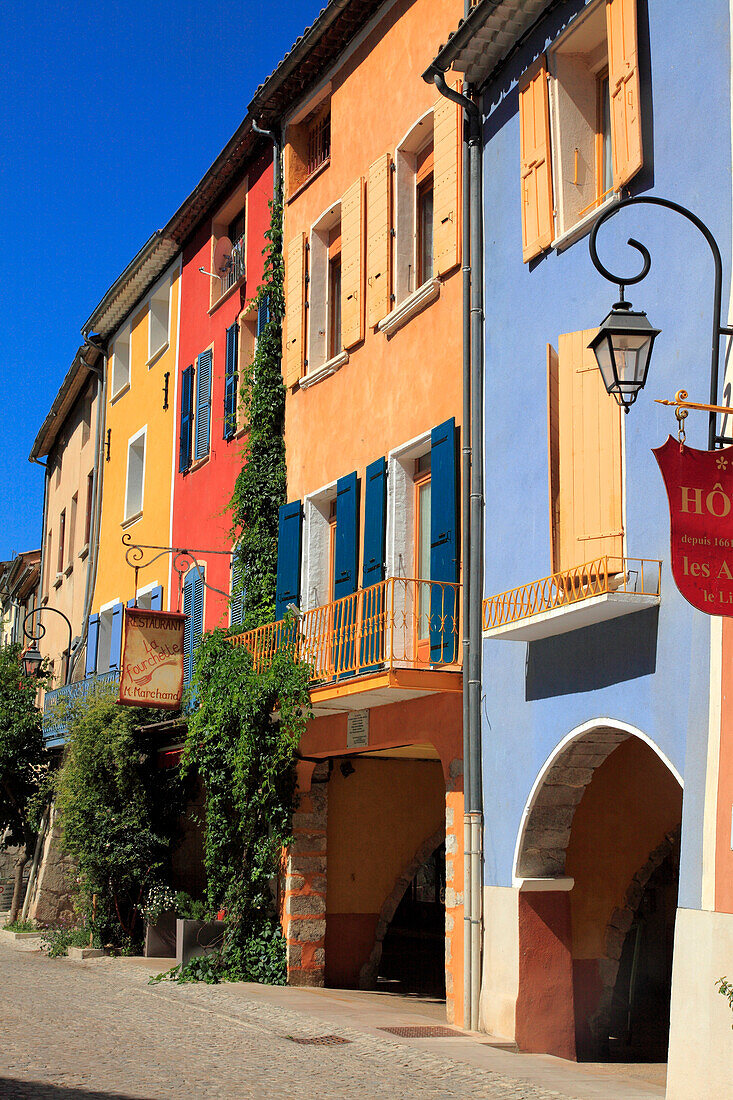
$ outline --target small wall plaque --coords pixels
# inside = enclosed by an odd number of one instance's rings
[[[347,722],[347,747],[361,747],[368,746],[369,742],[369,709],[353,711],[348,713]]]

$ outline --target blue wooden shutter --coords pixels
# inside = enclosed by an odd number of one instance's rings
[[[112,609],[112,621],[111,628],[110,649],[109,670],[120,670],[122,640],[123,614],[124,606],[120,601],[114,605]]]
[[[237,626],[242,624],[244,607],[244,593],[242,587],[242,568],[241,563],[235,551],[232,556],[231,569],[231,578],[230,591],[231,595],[230,606],[230,626]]]
[[[238,337],[239,327],[236,323],[226,330],[226,356],[225,379],[224,414],[224,438],[228,440],[232,439],[236,431],[237,397],[238,365]]]
[[[257,315],[256,336],[258,339],[262,334],[265,327],[269,320],[269,296],[265,296],[259,303]]]
[[[202,638],[203,632],[204,600],[204,579],[203,570],[194,569],[193,592],[192,629],[192,651],[195,652]]]
[[[386,497],[387,472],[385,458],[380,458],[366,467],[365,494],[364,546],[362,578],[363,595],[362,602],[361,644],[360,663],[361,671],[368,671],[378,665],[383,659],[384,614],[385,604],[383,587],[375,588],[385,577]]]
[[[99,614],[94,614],[89,617],[87,640],[85,662],[85,677],[90,677],[94,675],[96,670],[98,638],[99,630]]]
[[[357,473],[353,472],[337,480],[336,524],[334,562],[334,584],[333,599],[338,600],[355,592],[357,587],[359,502]],[[337,674],[353,674],[355,663],[354,652],[357,611],[356,600],[348,600],[334,608],[334,638],[333,653],[334,667]]]
[[[194,459],[197,460],[209,454],[211,390],[212,353],[210,349],[199,354],[197,365],[196,392],[195,431]]]
[[[299,605],[300,595],[300,573],[302,530],[302,510],[300,500],[280,506],[279,512],[278,552],[276,594],[276,620],[282,620],[287,613],[288,604]]]
[[[191,679],[192,665],[192,621],[193,599],[193,574],[189,573],[184,580],[183,593],[183,612],[185,617],[184,628],[184,684],[188,685]]]
[[[151,610],[162,611],[163,609],[163,590],[162,586],[155,586],[151,592],[151,605],[150,603]]]
[[[179,472],[185,472],[191,464],[191,444],[193,383],[194,367],[189,365],[183,372],[181,390],[181,410],[179,456]]]
[[[431,435],[431,581],[458,582],[456,449],[456,434],[454,417],[433,429]],[[454,589],[432,584],[431,591],[430,637],[432,663],[451,662],[457,660],[457,606]]]

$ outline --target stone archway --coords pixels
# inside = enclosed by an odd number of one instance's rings
[[[375,988],[383,947],[383,942],[389,926],[402,899],[415,874],[426,861],[445,841],[445,830],[441,828],[423,842],[408,865],[403,870],[382,906],[376,929],[375,942],[367,962],[362,966],[359,976],[359,988],[365,990]]]

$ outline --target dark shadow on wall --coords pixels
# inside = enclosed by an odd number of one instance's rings
[[[659,608],[654,607],[606,622],[597,624],[556,636],[528,643],[526,666],[526,700],[530,701],[590,691],[653,674],[656,666]]]

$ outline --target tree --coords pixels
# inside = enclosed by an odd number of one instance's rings
[[[21,899],[23,871],[32,856],[36,842],[41,798],[49,766],[42,730],[42,717],[35,701],[39,681],[28,678],[22,673],[19,644],[0,649],[0,830],[3,848],[20,846],[14,869],[14,886],[9,921],[17,919]]]

